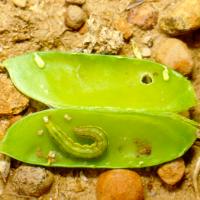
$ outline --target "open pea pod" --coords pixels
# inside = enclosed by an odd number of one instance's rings
[[[131,113],[127,112],[105,112],[84,110],[64,109],[52,109],[32,114],[20,120],[9,128],[6,135],[0,144],[0,152],[23,162],[38,165],[60,167],[64,167],[105,168],[135,168],[151,166],[172,160],[183,155],[191,146],[196,138],[196,133],[197,129],[194,122],[175,114],[170,113],[154,114],[138,112]]]
[[[13,82],[19,90],[28,96],[39,101],[56,108],[71,107],[90,107],[111,109],[114,108],[132,110],[155,111],[173,111],[177,112],[184,111],[196,104],[196,99],[195,94],[190,82],[180,74],[159,64],[150,61],[124,57],[102,55],[98,55],[57,52],[38,52],[24,55],[9,59],[3,63],[7,69]]]

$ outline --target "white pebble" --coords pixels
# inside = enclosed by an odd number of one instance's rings
[[[142,57],[150,57],[151,55],[151,49],[146,47],[145,49],[144,47],[141,51]]]

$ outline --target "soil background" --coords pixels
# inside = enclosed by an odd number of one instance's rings
[[[167,63],[177,59],[182,59],[178,66],[172,63],[171,67],[181,72],[189,78],[193,83],[197,93],[198,98],[200,98],[200,31],[198,30],[200,26],[200,19],[196,20],[199,24],[192,26],[192,21],[184,25],[184,30],[175,30],[175,27],[162,28],[162,24],[159,21],[163,13],[174,14],[167,11],[168,7],[177,4],[178,0],[148,0],[144,1],[120,0],[40,0],[0,0],[0,62],[10,57],[30,52],[51,50],[81,52],[121,55],[148,59],[163,63]],[[9,172],[5,179],[0,185],[2,195],[0,197],[3,200],[33,200],[37,199],[42,200],[96,200],[95,193],[96,182],[99,175],[104,170],[70,169],[47,169],[54,175],[54,180],[50,189],[46,190],[39,195],[31,195],[18,188],[13,181],[16,171],[23,163],[12,160]],[[200,148],[197,141],[183,158],[186,165],[186,171],[182,181],[174,186],[169,186],[162,182],[156,172],[158,167],[136,170],[142,177],[145,195],[145,200],[196,200],[197,198],[193,188],[192,179],[193,172],[200,154]],[[44,109],[46,107],[29,99],[16,90],[12,84],[7,73],[2,66],[0,69],[0,137],[3,138],[7,128],[14,122],[28,113]],[[200,122],[199,105],[186,114]],[[166,59],[166,53],[160,50],[162,42],[172,38],[177,40],[174,42],[170,40],[163,49],[167,49],[167,44],[171,53]],[[191,13],[195,12],[195,6],[183,11],[181,5],[176,12]],[[78,7],[82,10],[78,15],[78,10],[70,16],[70,12]],[[31,179],[32,173],[24,175],[27,179]],[[171,49],[178,39],[181,43]],[[30,187],[34,187],[33,183]]]

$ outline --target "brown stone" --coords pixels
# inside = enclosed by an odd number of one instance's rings
[[[130,170],[122,169],[119,169],[115,170],[110,170],[103,173],[102,173],[98,179],[96,189],[96,194],[97,200],[143,200],[144,197],[143,188],[142,182],[140,176],[135,172]]]
[[[75,30],[79,29],[85,22],[87,17],[85,12],[78,6],[74,5],[70,5],[69,7],[68,5],[65,15],[65,21],[67,26]]]
[[[145,4],[145,3],[137,7],[131,9],[128,15],[128,22],[132,24],[136,25],[142,29],[146,30],[151,29],[156,25],[158,17],[158,11],[150,4]]]
[[[194,64],[192,56],[190,51],[185,43],[180,40],[173,38],[162,38],[161,40],[157,41],[157,42],[154,49],[154,57],[156,61],[161,63],[167,66],[168,67],[170,67],[185,75],[189,74],[192,70]]]
[[[0,96],[0,115],[6,115],[17,114],[24,110],[28,105],[29,100],[15,88],[11,81],[7,76],[6,74],[0,74]]]
[[[196,29],[200,28],[200,1],[198,0],[180,0],[182,1],[177,1],[173,4],[171,3],[162,14],[160,17],[159,21],[159,25],[162,30],[168,34],[173,35],[178,35],[186,33]]]
[[[33,196],[38,197],[47,192],[50,188],[54,180],[54,178],[53,174],[49,171],[45,169],[40,167],[24,166],[20,166],[15,172],[15,173],[12,179],[12,183],[14,190],[18,192],[18,194],[26,195],[29,196]]]
[[[128,38],[132,37],[133,33],[133,28],[131,24],[129,23],[124,19],[119,19],[115,21],[114,24],[115,29],[121,32],[122,32],[124,39],[130,39]]]
[[[162,180],[164,182],[169,185],[174,185],[180,181],[183,177],[185,172],[185,167],[184,160],[181,158],[178,159],[173,161],[165,164],[158,168],[157,172],[159,176]]]

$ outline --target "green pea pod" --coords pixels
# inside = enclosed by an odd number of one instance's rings
[[[191,147],[196,138],[196,123],[187,119],[172,113],[163,113],[125,112],[108,112],[72,109],[50,109],[27,116],[20,120],[9,128],[6,135],[0,144],[0,152],[23,162],[38,165],[58,167],[64,167],[105,168],[135,168],[151,166],[169,161],[181,156]]]
[[[56,108],[77,107],[85,107],[105,109],[133,110],[154,111],[173,111],[177,112],[184,111],[196,104],[196,99],[194,91],[190,82],[180,74],[159,64],[150,61],[124,57],[115,56],[83,54],[58,52],[36,52],[9,59],[3,63],[7,69],[14,84],[21,92],[34,99]]]

